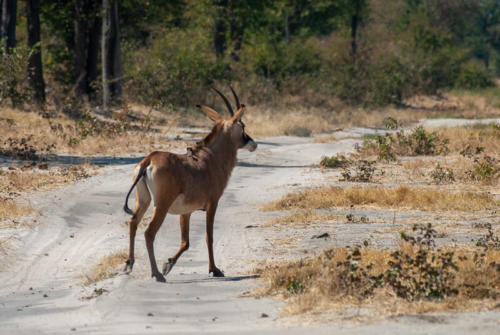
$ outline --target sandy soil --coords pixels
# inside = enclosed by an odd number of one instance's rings
[[[139,228],[136,246],[136,264],[131,275],[120,274],[89,287],[83,287],[81,276],[104,256],[128,247],[127,215],[122,211],[124,197],[131,183],[131,175],[134,165],[127,163],[106,167],[101,174],[56,191],[34,195],[30,201],[38,213],[25,219],[29,225],[21,229],[0,231],[0,238],[10,238],[10,247],[3,254],[0,269],[0,334],[57,334],[78,333],[109,334],[176,333],[301,334],[305,331],[317,334],[371,334],[375,333],[436,334],[451,332],[458,334],[495,334],[500,326],[500,311],[471,313],[398,316],[367,324],[345,321],[316,324],[299,318],[280,316],[280,301],[245,297],[246,293],[259,284],[252,272],[255,261],[265,260],[271,253],[285,259],[293,255],[272,252],[278,247],[257,228],[272,214],[258,211],[260,205],[293,190],[329,182],[327,175],[309,166],[318,162],[322,156],[351,151],[363,133],[374,130],[356,128],[347,132],[345,138],[332,143],[314,143],[313,139],[286,137],[271,138],[260,142],[256,153],[242,152],[217,212],[214,236],[216,264],[226,273],[226,278],[209,278],[208,273],[207,253],[205,244],[204,213],[194,213],[191,222],[191,248],[181,257],[163,285],[151,279],[143,234],[145,226]],[[180,234],[176,216],[168,216],[154,243],[159,264],[175,253],[180,241]],[[325,241],[317,240],[318,245],[308,245],[312,249],[326,247]],[[104,293],[96,297],[95,291]]]

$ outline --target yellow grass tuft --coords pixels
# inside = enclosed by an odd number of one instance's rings
[[[100,259],[99,263],[95,265],[86,272],[83,276],[84,280],[83,284],[87,286],[106,279],[114,277],[118,274],[117,267],[124,264],[128,257],[128,253],[125,249],[120,251],[117,251],[105,256]]]
[[[474,154],[478,148],[482,148],[486,154],[496,156],[500,155],[500,125],[496,124],[491,125],[483,125],[463,127],[442,128],[437,130],[438,136],[445,138],[449,140],[448,146],[451,153]]]
[[[332,214],[321,214],[313,212],[310,208],[290,215],[284,216],[280,216],[273,219],[268,223],[262,226],[276,226],[287,225],[285,226],[293,225],[299,227],[310,227],[312,223],[318,222],[320,221],[324,222],[325,221],[336,220],[338,221],[344,218],[343,216]]]
[[[14,200],[7,199],[0,197],[0,222],[6,219],[15,217],[22,216],[29,214],[32,212],[32,208],[29,206],[20,205],[13,201]]]
[[[426,188],[400,186],[396,188],[370,187],[365,188],[357,187],[340,188],[331,186],[312,189],[298,193],[289,193],[279,200],[270,203],[263,206],[263,210],[281,210],[315,208],[344,207],[356,206],[398,209],[431,210],[458,211],[474,211],[498,208],[500,202],[488,194],[465,192],[457,192],[453,193]]]

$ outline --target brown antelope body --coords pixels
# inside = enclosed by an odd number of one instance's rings
[[[213,273],[214,277],[223,277],[224,273],[215,266],[213,254],[213,230],[214,218],[219,200],[223,193],[233,169],[237,162],[237,150],[244,147],[253,152],[258,145],[245,132],[241,118],[244,112],[235,95],[238,109],[231,119],[225,120],[214,110],[206,106],[199,106],[215,124],[210,134],[187,154],[181,155],[168,152],[153,152],[143,159],[137,166],[134,172],[134,182],[127,196],[124,210],[128,213],[133,215],[129,223],[130,229],[130,245],[129,256],[124,271],[131,271],[134,263],[134,245],[136,230],[152,199],[154,206],[153,218],[145,232],[145,239],[151,266],[152,275],[158,281],[165,282],[165,276],[172,268],[182,253],[189,248],[189,223],[191,212],[198,210],[206,210],[206,240],[209,258],[209,273]],[[167,213],[180,215],[181,239],[181,244],[177,253],[164,264],[162,274],[158,269],[154,253],[153,243],[157,232],[162,224]],[[128,198],[135,185],[135,209],[133,213],[127,206]],[[232,115],[233,113],[227,100],[223,97]]]

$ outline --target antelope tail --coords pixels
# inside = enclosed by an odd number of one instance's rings
[[[134,215],[134,213],[128,206],[128,200],[131,193],[134,188],[140,180],[146,173],[147,164],[141,164],[140,168],[135,180],[132,185],[127,195],[125,200],[125,204],[123,208],[125,212],[131,215]]]

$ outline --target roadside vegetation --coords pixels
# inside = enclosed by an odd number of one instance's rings
[[[352,206],[410,210],[422,210],[431,211],[435,210],[448,211],[478,211],[498,208],[500,202],[488,194],[481,194],[469,192],[452,192],[435,190],[431,188],[400,186],[396,188],[374,187],[340,187],[332,186],[330,187],[323,187],[286,195],[281,199],[270,203],[262,207],[266,210],[312,209],[338,207],[348,208]]]
[[[387,130],[384,134],[366,136],[353,153],[325,156],[318,162],[331,186],[308,188],[287,194],[279,199],[263,205],[262,210],[282,213],[261,226],[265,230],[270,228],[280,233],[279,239],[272,241],[294,256],[292,261],[272,261],[280,258],[278,254],[257,267],[264,284],[254,294],[258,296],[276,296],[287,302],[284,312],[290,314],[314,314],[328,319],[333,317],[362,320],[400,314],[448,311],[477,311],[497,308],[500,289],[500,229],[497,212],[500,205],[497,188],[500,177],[500,129],[497,123],[470,126],[432,129],[420,127],[402,129],[404,122],[388,116],[381,122]],[[355,232],[351,235],[345,233],[346,224]],[[305,244],[312,256],[303,257]],[[322,241],[314,244],[310,239],[318,239]],[[311,249],[311,243],[322,249]],[[350,312],[354,307],[358,313]]]
[[[497,308],[500,286],[500,240],[489,231],[481,238],[481,242],[472,247],[436,247],[435,241],[437,233],[430,224],[413,226],[412,233],[401,232],[399,246],[394,250],[372,248],[366,240],[363,245],[325,250],[318,256],[284,264],[271,265],[260,270],[266,285],[256,295],[270,295],[283,297],[288,303],[286,310],[290,313],[325,313],[325,309],[344,309],[349,306],[355,306],[371,313],[362,313],[363,317],[407,313],[453,310],[480,310]]]

